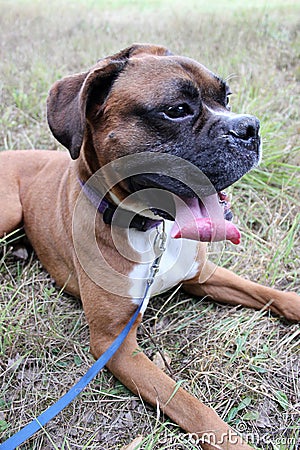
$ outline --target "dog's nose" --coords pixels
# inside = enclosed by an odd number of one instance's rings
[[[244,140],[248,140],[252,138],[258,138],[259,134],[260,124],[259,120],[254,116],[248,115],[241,115],[231,119],[229,126],[230,126],[229,133],[230,134],[240,139]]]

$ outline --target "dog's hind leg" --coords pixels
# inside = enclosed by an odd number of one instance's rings
[[[214,265],[213,263],[207,262],[199,277],[184,283],[183,287],[185,291],[193,295],[200,296],[208,296],[217,301],[234,305],[239,305],[259,309],[265,308],[269,309],[275,313],[293,321],[300,321],[300,296],[293,292],[284,292],[271,288],[263,286],[245,279],[228,270]]]
[[[10,157],[9,152],[0,153],[0,238],[16,229],[21,225],[22,219],[22,207],[19,192],[19,183],[18,178]]]

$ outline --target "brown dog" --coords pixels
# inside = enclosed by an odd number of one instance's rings
[[[90,329],[91,351],[97,359],[107,348],[129,320],[144,292],[151,265],[157,253],[155,240],[163,225],[166,250],[162,256],[159,272],[151,289],[152,296],[181,282],[188,293],[198,296],[209,296],[218,301],[260,309],[266,305],[274,312],[292,320],[300,320],[300,297],[294,293],[284,293],[246,281],[234,274],[207,261],[205,241],[228,240],[238,244],[239,232],[230,221],[231,215],[226,195],[220,191],[232,184],[258,163],[260,158],[259,121],[253,116],[232,114],[227,107],[229,88],[222,80],[193,60],[173,55],[161,46],[135,45],[115,55],[101,60],[90,71],[64,78],[52,87],[48,101],[48,121],[54,136],[69,149],[72,159],[64,152],[38,151],[13,151],[0,153],[0,237],[23,225],[28,237],[42,263],[59,285],[81,298]],[[230,450],[251,449],[241,438],[232,438],[231,429],[209,408],[180,388],[176,389],[175,382],[159,369],[141,352],[137,352],[136,331],[142,318],[141,314],[122,347],[108,363],[110,371],[129,388],[153,405],[159,404],[163,411],[186,431],[202,436],[213,435],[215,440],[202,444],[205,450],[220,448]]]

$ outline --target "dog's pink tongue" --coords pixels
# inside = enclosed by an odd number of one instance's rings
[[[218,195],[216,194],[204,198],[201,203],[195,198],[183,200],[176,196],[174,198],[176,209],[176,216],[174,225],[171,231],[172,238],[183,238],[207,242],[213,242],[225,240],[229,240],[234,244],[240,244],[240,233],[236,226],[229,221],[224,219],[224,211],[219,202]]]

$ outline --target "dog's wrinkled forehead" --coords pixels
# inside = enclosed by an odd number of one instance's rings
[[[166,56],[141,55],[130,58],[125,68],[120,74],[116,81],[115,90],[117,90],[119,95],[128,96],[128,79],[130,79],[131,86],[137,86],[136,90],[130,89],[130,99],[151,102],[151,100],[155,103],[159,98],[160,102],[165,98],[168,101],[177,100],[176,96],[182,94],[186,94],[190,96],[201,96],[202,100],[208,103],[221,102],[228,88],[225,82],[201,64],[191,59],[183,57],[170,55]]]
[[[226,108],[226,96],[229,90],[224,82],[201,64],[189,58],[172,55],[165,47],[135,44],[114,55],[101,59],[89,71],[68,76],[56,82],[50,90],[47,102],[47,116],[49,125],[53,134],[59,142],[68,148],[73,159],[77,159],[89,127],[100,129],[114,127],[116,123],[126,122],[127,126],[130,118],[136,121],[138,117],[142,119],[147,112],[161,112],[167,108],[190,107],[190,111],[201,110],[202,106],[206,105],[212,109]]]

